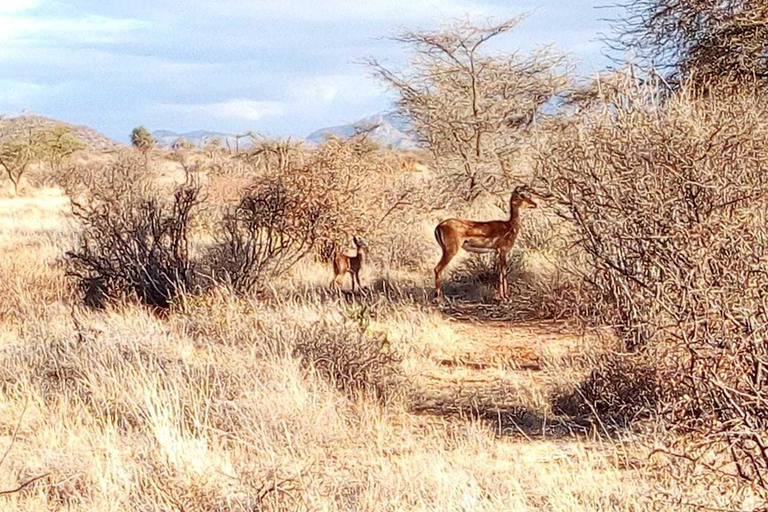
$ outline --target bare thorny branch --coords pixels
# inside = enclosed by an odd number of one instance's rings
[[[764,498],[767,494],[768,452],[764,438],[768,423],[766,367],[768,354],[764,339],[768,315],[768,270],[764,256],[768,248],[764,225],[768,219],[766,164],[768,160],[768,129],[763,120],[764,95],[748,93],[702,98],[682,92],[658,103],[653,92],[630,82],[609,109],[585,110],[565,131],[547,139],[537,158],[537,181],[543,192],[559,205],[561,215],[572,225],[587,279],[594,292],[592,313],[615,326],[636,359],[655,372],[653,388],[659,402],[655,405],[681,449],[667,450],[705,468],[709,473],[738,479]]]
[[[9,444],[3,453],[2,457],[0,457],[0,468],[1,468],[16,442],[28,404],[27,400],[23,408]],[[45,473],[26,480],[16,487],[8,490],[0,490],[0,497],[17,493],[34,483],[50,475],[50,473]]]

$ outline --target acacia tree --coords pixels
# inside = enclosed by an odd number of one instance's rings
[[[175,151],[182,151],[193,150],[195,147],[195,143],[189,141],[183,137],[180,137],[174,141],[171,146],[171,149]]]
[[[45,147],[41,140],[41,136],[30,130],[23,136],[3,141],[0,145],[0,165],[13,185],[15,194],[18,194],[18,190],[19,184],[23,176],[32,164],[44,159],[46,154]]]
[[[85,145],[71,133],[71,128],[64,126],[60,126],[53,129],[40,132],[39,136],[39,142],[41,146],[41,150],[44,154],[44,158],[48,163],[53,171],[60,171],[63,163],[76,152],[85,148]]]
[[[303,165],[303,142],[299,141],[297,142],[290,139],[282,140],[277,140],[265,138],[249,132],[251,144],[247,153],[247,159],[254,161],[263,162],[266,172],[270,174],[273,170],[284,171],[293,156],[297,157],[299,161]]]
[[[131,136],[131,144],[142,153],[146,158],[149,152],[155,146],[155,140],[147,128],[143,126],[139,126],[132,131]]]
[[[472,201],[484,190],[495,192],[508,185],[505,167],[519,148],[520,136],[540,113],[540,109],[568,86],[565,58],[545,48],[526,56],[515,53],[487,53],[490,40],[512,31],[525,16],[520,16],[500,23],[477,24],[467,20],[455,22],[437,31],[404,31],[391,38],[410,50],[412,57],[407,70],[400,72],[388,68],[371,58],[366,61],[374,75],[399,94],[397,105],[399,113],[410,120],[420,141],[430,149],[439,165],[452,179],[443,181],[455,195],[457,188],[465,201]]]
[[[763,0],[635,0],[617,4],[625,11],[623,15],[614,21],[615,37],[610,41],[615,49],[633,51],[641,60],[665,71],[669,80],[676,84],[688,79],[701,88],[727,83],[738,85],[755,82],[768,84],[768,3]]]

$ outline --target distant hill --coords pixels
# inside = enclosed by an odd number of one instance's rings
[[[176,141],[183,139],[195,145],[196,147],[201,148],[210,141],[214,140],[218,140],[223,147],[230,147],[235,148],[237,143],[235,135],[233,134],[200,130],[183,133],[178,133],[166,130],[155,130],[152,134],[156,141],[158,147],[167,148],[171,148]],[[249,146],[251,142],[248,137],[241,137],[239,145],[241,149]]]
[[[312,133],[305,139],[308,143],[316,145],[325,142],[328,134],[335,136],[346,138],[355,134],[357,130],[373,126],[377,126],[371,133],[370,138],[383,146],[391,146],[400,149],[413,149],[417,147],[415,139],[408,133],[410,128],[407,122],[392,114],[377,114],[359,120],[350,124],[323,128]],[[157,130],[152,133],[158,147],[169,148],[177,141],[182,138],[198,147],[202,147],[211,140],[218,139],[223,147],[236,147],[236,134],[200,130],[182,133],[166,130]],[[251,143],[250,139],[246,137],[241,137],[239,146],[241,149],[249,147]]]
[[[390,146],[400,149],[413,149],[419,146],[416,141],[409,133],[410,127],[406,121],[393,114],[376,114],[349,124],[323,128],[312,133],[306,139],[309,143],[320,144],[326,140],[328,134],[345,138],[354,135],[357,130],[375,126],[370,135],[371,139],[383,146]]]
[[[88,150],[96,152],[103,152],[118,149],[124,146],[101,133],[91,128],[81,125],[74,125],[53,119],[41,116],[28,114],[16,117],[4,119],[0,119],[0,126],[3,132],[7,132],[9,137],[21,136],[30,129],[34,131],[43,130],[49,130],[64,126],[70,129],[73,136],[82,142]]]

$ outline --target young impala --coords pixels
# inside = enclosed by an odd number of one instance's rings
[[[355,236],[353,240],[356,250],[356,254],[352,256],[341,253],[335,255],[333,262],[334,277],[329,287],[341,289],[344,277],[348,272],[352,277],[352,291],[355,292],[355,283],[358,287],[362,288],[359,275],[362,268],[365,264],[368,248],[366,243],[361,239]]]
[[[495,251],[499,258],[499,272],[498,293],[501,298],[507,298],[506,262],[507,254],[515,242],[520,227],[519,212],[522,207],[537,208],[537,204],[524,193],[524,187],[518,187],[511,193],[510,204],[510,217],[508,221],[494,221],[482,222],[458,219],[449,219],[442,222],[435,228],[435,237],[442,250],[442,257],[434,269],[435,279],[436,299],[440,298],[442,294],[440,277],[442,272],[461,248],[471,253],[486,253]]]

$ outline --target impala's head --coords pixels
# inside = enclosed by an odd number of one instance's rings
[[[368,246],[364,239],[361,238],[357,236],[353,236],[353,242],[356,248],[359,249],[368,249]]]
[[[514,208],[537,208],[537,204],[530,197],[528,191],[528,187],[522,186],[517,186],[513,191],[511,195],[510,202],[510,206]]]

